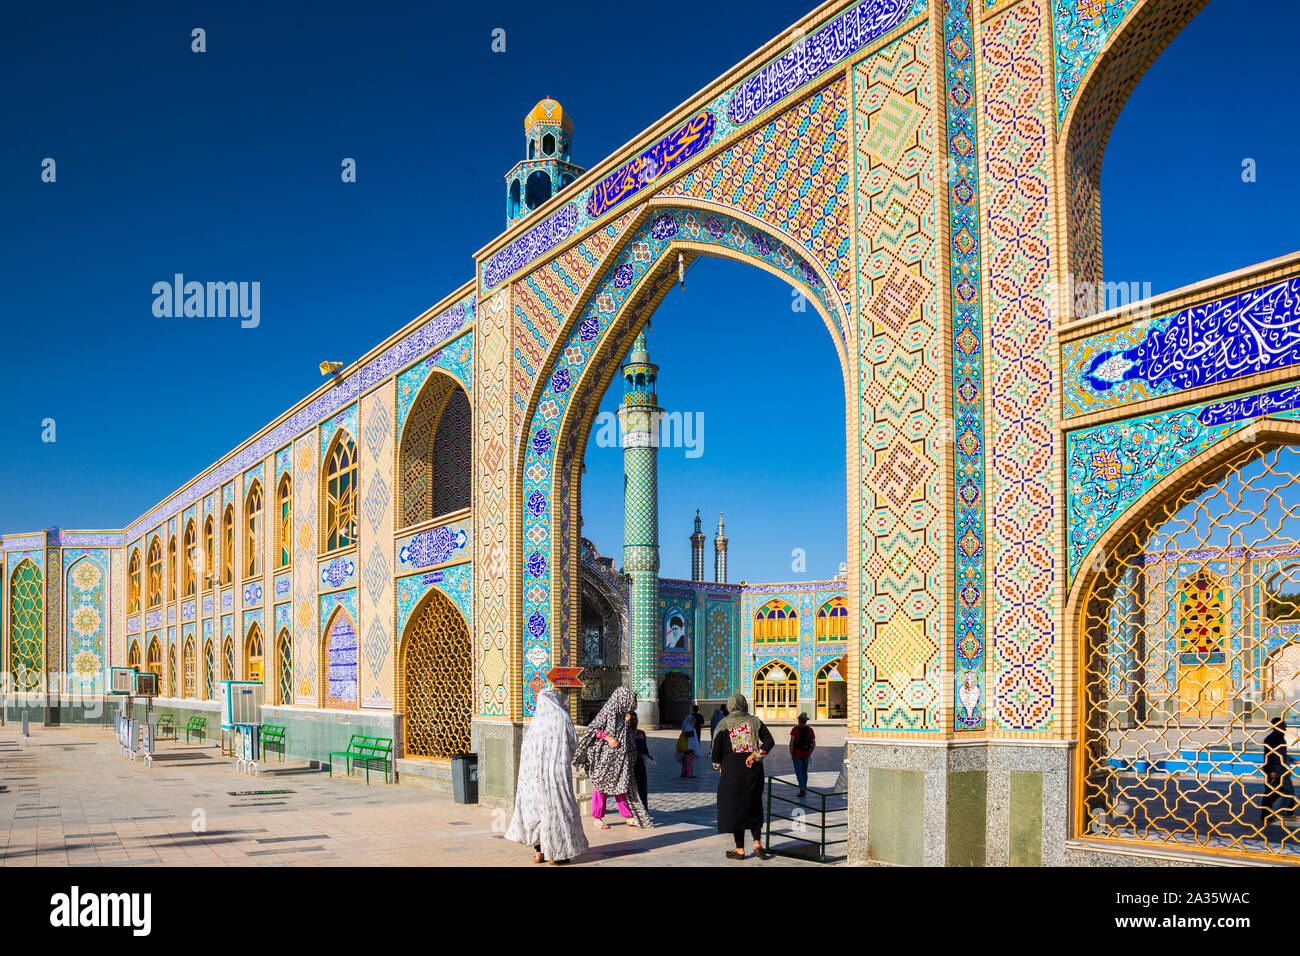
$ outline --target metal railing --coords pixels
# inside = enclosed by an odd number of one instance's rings
[[[790,821],[794,825],[789,832],[779,831],[778,838],[785,838],[816,847],[818,862],[828,862],[827,847],[844,843],[844,853],[836,858],[847,858],[848,828],[847,809],[847,790],[820,790],[810,787],[803,788],[805,796],[799,797],[800,788],[797,780],[782,776],[768,776],[766,780],[765,851],[769,853],[806,858],[806,854],[771,848],[773,819]],[[798,835],[798,831],[805,828],[818,834],[816,839]],[[793,796],[786,796],[781,792],[774,793],[774,785],[789,789]],[[827,815],[843,814],[841,822],[827,822]],[[789,810],[790,815],[773,811],[773,801],[778,803],[778,810]],[[843,836],[831,837],[832,831],[844,830]]]

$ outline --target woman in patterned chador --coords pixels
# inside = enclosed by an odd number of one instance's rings
[[[774,739],[763,722],[749,712],[746,698],[737,692],[727,701],[728,716],[718,724],[713,736],[711,757],[715,770],[721,771],[717,800],[719,833],[733,834],[736,848],[725,853],[729,859],[744,860],[744,832],[751,831],[755,853],[760,859],[765,856],[761,843],[762,815],[762,797],[764,782],[763,758],[775,747]]]
[[[629,732],[629,722],[636,708],[637,696],[626,687],[618,687],[590,723],[573,759],[573,765],[587,773],[593,786],[592,813],[598,829],[610,829],[603,820],[607,799],[613,796],[620,814],[634,827],[651,827],[652,821],[638,794],[635,776],[636,749],[634,740]]]
[[[549,686],[539,693],[536,710],[522,743],[513,818],[505,835],[507,839],[535,847],[534,862],[564,863],[586,851],[589,845],[581,824],[581,813],[574,795],[571,766],[572,757],[577,743],[577,735],[565,704],[563,692]]]

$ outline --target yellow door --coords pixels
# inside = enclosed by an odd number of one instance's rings
[[[1226,716],[1226,704],[1228,680],[1227,667],[1202,664],[1180,668],[1179,691],[1181,717],[1211,719]]]

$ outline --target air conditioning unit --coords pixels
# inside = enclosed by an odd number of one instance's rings
[[[110,690],[111,694],[130,695],[135,694],[136,678],[136,669],[131,667],[111,667],[110,672]]]
[[[261,711],[264,701],[264,686],[261,682],[245,681],[221,681],[220,698],[222,702],[221,729],[231,729],[238,724],[262,724]]]

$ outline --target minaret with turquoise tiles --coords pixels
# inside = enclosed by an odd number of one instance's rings
[[[649,361],[645,329],[636,338],[623,373],[626,394],[618,412],[623,439],[625,483],[624,490],[625,518],[623,570],[630,578],[630,640],[632,689],[638,696],[638,717],[642,725],[653,729],[659,722],[658,691],[661,639],[657,618],[659,561],[657,507],[657,450],[661,409],[657,406],[656,385],[658,367]]]

